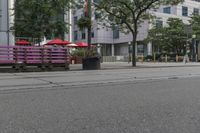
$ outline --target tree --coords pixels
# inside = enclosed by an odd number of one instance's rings
[[[198,39],[200,39],[200,15],[196,15],[195,13],[192,17],[192,19],[190,21],[191,29],[192,27],[193,34],[197,35]]]
[[[159,47],[161,51],[164,51],[168,53],[172,52],[176,54],[182,54],[182,52],[187,41],[187,35],[185,32],[185,26],[186,26],[181,19],[177,18],[169,18],[167,21],[167,27],[158,27],[154,26],[154,28],[150,30],[148,35],[147,40],[153,42],[154,46],[155,46]]]
[[[138,30],[139,25],[140,27],[141,22],[147,19],[151,16],[148,12],[149,9],[152,9],[157,7],[162,4],[177,4],[184,1],[185,0],[100,0],[100,2],[99,3],[95,3],[95,5],[97,8],[97,10],[102,11],[100,12],[104,13],[104,19],[107,19],[108,22],[113,23],[120,26],[123,31],[125,28],[125,32],[130,32],[132,35],[132,45],[133,49],[132,56],[132,66],[136,66],[136,62],[135,49],[136,42]]]
[[[148,31],[148,35],[146,39],[145,40],[146,43],[152,42],[153,46],[153,50],[154,52],[157,51],[157,52],[164,51],[165,48],[162,46],[167,46],[165,45],[166,41],[165,43],[164,39],[166,28],[162,27],[160,27],[154,26],[153,28]]]
[[[61,37],[68,30],[67,26],[68,26],[66,22],[64,22],[64,13],[68,11],[71,6],[70,4],[74,2],[71,0],[17,0],[15,3],[15,23],[13,28],[17,37],[26,37],[37,38],[39,39],[45,36],[48,37],[53,37],[51,36],[57,37]],[[40,40],[37,41],[40,42]]]
[[[166,35],[165,33],[166,38],[165,41],[169,43],[167,44],[171,47],[170,51],[171,50],[170,52],[175,52],[176,54],[180,54],[183,49],[184,49],[184,45],[186,44],[187,38],[187,34],[185,32],[185,25],[181,19],[177,18],[169,18],[167,22],[167,24],[170,26],[166,28]]]

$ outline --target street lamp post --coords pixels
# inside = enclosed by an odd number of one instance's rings
[[[196,60],[196,35],[194,35],[196,34],[192,35],[192,61],[195,62]]]

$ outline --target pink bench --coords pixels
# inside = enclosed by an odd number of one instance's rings
[[[0,66],[6,65],[13,66],[15,67],[13,68],[21,68],[18,66],[23,66],[23,67],[36,65],[34,66],[39,66],[42,68],[48,67],[51,66],[59,66],[57,65],[63,66],[67,69],[69,69],[70,59],[70,57],[69,52],[67,48],[63,48],[49,47],[48,48],[44,47],[40,47],[22,46],[0,46]]]

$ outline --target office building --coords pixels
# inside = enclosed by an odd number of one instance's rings
[[[14,23],[14,14],[13,16],[14,10],[13,11],[14,4],[14,0],[0,0],[0,45],[14,45],[14,37],[13,33],[10,29]]]
[[[132,35],[128,35],[120,32],[118,28],[116,27],[113,29],[108,28],[104,26],[98,24],[96,19],[95,18],[95,14],[93,11],[92,16],[93,23],[92,30],[92,44],[97,44],[95,45],[101,46],[101,54],[104,56],[116,56],[120,58],[127,57],[129,53],[129,47],[132,37]],[[186,1],[182,3],[174,6],[169,5],[165,6],[162,6],[156,10],[149,10],[149,12],[156,16],[157,19],[154,20],[156,24],[159,24],[163,26],[167,26],[166,23],[167,23],[167,19],[171,17],[178,18],[182,19],[185,24],[189,23],[190,17],[193,13],[199,14],[200,6],[200,1],[198,0],[184,0]],[[152,28],[154,24],[152,24],[147,21],[145,21],[141,26],[139,29],[138,37],[137,38],[138,44],[136,50],[137,55],[152,55],[152,43],[144,44],[142,41],[146,38],[148,34],[148,30]],[[83,10],[84,9],[80,9],[73,11],[73,15],[72,19],[73,23],[73,40],[74,42],[81,41],[87,41],[87,29],[81,30],[79,29],[77,25],[78,19],[82,17],[84,15]]]

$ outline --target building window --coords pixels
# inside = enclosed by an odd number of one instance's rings
[[[74,31],[74,39],[75,41],[78,40],[78,31]]]
[[[86,35],[85,30],[82,30],[82,39],[85,39],[86,37]]]
[[[167,7],[163,8],[163,13],[170,14],[171,14],[171,7]]]
[[[94,32],[92,32],[91,35],[92,38],[94,38]]]
[[[113,30],[113,37],[114,39],[118,39],[119,37],[119,27],[115,26]]]
[[[101,14],[97,12],[94,13],[95,17],[95,20],[99,19],[100,17],[101,19]]]
[[[188,7],[183,6],[182,9],[182,16],[188,16]]]
[[[199,15],[199,9],[198,8],[194,8],[193,14],[195,15]]]
[[[74,18],[74,24],[77,24],[78,22],[78,17],[76,15]]]
[[[144,45],[138,45],[137,47],[139,55],[140,54],[144,53]]]
[[[100,3],[100,0],[93,0],[94,3]]]
[[[161,20],[156,20],[156,28],[160,28],[163,27],[163,21]]]

